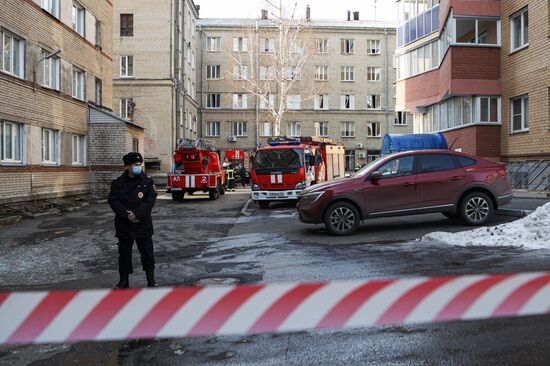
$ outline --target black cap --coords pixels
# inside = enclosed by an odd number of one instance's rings
[[[125,166],[131,165],[138,162],[143,163],[143,159],[141,154],[136,152],[130,152],[124,156],[122,160],[123,160]]]

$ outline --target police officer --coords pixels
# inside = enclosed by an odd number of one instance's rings
[[[108,200],[110,206],[115,213],[115,221],[116,237],[118,238],[119,266],[120,281],[115,288],[129,288],[129,274],[133,273],[132,260],[132,252],[133,242],[136,241],[141,257],[141,263],[146,275],[148,287],[157,287],[154,274],[155,265],[152,240],[153,226],[151,212],[156,200],[157,194],[153,180],[142,171],[143,157],[138,153],[133,152],[125,155],[123,161],[126,168],[125,172],[112,182]]]

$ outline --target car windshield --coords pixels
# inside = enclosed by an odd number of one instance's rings
[[[387,160],[389,156],[385,156],[387,157],[380,158],[373,161],[369,163],[362,168],[353,175],[355,177],[363,177],[372,172],[375,167],[381,162]]]
[[[253,167],[256,169],[271,169],[294,168],[299,168],[303,166],[303,150],[299,149],[274,149],[270,150],[262,150],[257,152],[254,159]]]

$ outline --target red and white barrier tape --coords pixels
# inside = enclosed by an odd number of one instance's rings
[[[341,329],[398,323],[411,323],[482,319],[543,314],[550,314],[550,272],[503,275],[471,275],[467,276],[387,280],[354,281],[192,288],[178,288],[36,292],[19,292],[0,294],[0,344],[39,343],[139,339],[144,338],[168,338],[204,335],[236,335],[273,332],[286,332],[326,328]]]

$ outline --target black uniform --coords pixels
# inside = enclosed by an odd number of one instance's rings
[[[127,171],[112,182],[110,191],[108,201],[115,214],[115,222],[116,236],[119,240],[118,246],[119,256],[119,273],[124,274],[128,274],[133,272],[132,261],[132,247],[135,239],[141,255],[141,262],[145,272],[153,271],[155,266],[152,237],[154,233],[151,212],[156,200],[157,195],[153,180],[144,173],[134,177],[130,177]],[[133,223],[128,218],[128,211],[132,211],[136,216],[140,223]]]

